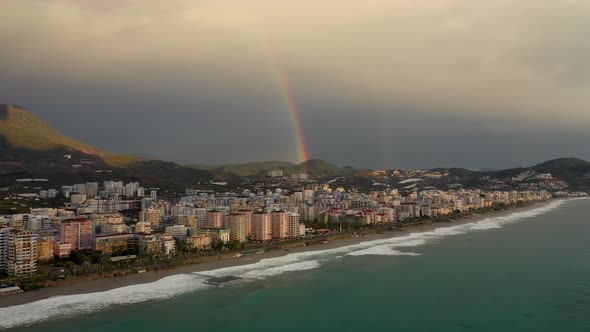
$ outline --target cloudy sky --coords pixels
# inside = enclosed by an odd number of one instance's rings
[[[196,0],[0,0],[0,102],[24,106],[68,134],[104,149],[181,162],[224,163],[257,160],[297,160],[296,144],[286,102],[271,65],[274,60],[289,79],[300,113],[311,156],[343,165],[413,168],[456,166],[475,168],[520,166],[566,155],[590,159],[590,113],[588,106],[590,91],[590,1],[584,0]]]

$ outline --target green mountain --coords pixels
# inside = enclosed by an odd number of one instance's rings
[[[315,179],[321,179],[367,171],[364,169],[358,169],[351,167],[340,167],[320,159],[313,159],[297,164],[281,161],[273,161],[253,162],[240,164],[222,165],[207,165],[199,164],[186,166],[202,170],[207,170],[219,174],[235,175],[243,177],[252,177],[263,176],[270,171],[277,170],[282,170],[287,175],[299,172],[305,172],[309,174],[310,178]]]
[[[441,168],[429,170],[372,170],[341,167],[319,159],[309,160],[300,164],[278,161],[256,162],[231,165],[200,165],[182,166],[175,163],[116,154],[102,150],[67,136],[20,106],[0,105],[0,193],[29,192],[42,188],[47,189],[91,181],[101,182],[106,180],[139,181],[146,187],[157,187],[171,195],[184,192],[184,188],[191,188],[224,190],[256,185],[254,179],[265,175],[270,170],[283,170],[287,176],[299,172],[306,172],[314,180],[328,180],[335,185],[350,186],[365,190],[396,188],[402,190],[464,188],[484,188],[492,190],[521,190],[531,189],[564,190],[590,190],[590,162],[574,158],[561,158],[542,163],[534,166],[495,171],[477,171],[458,168]],[[16,179],[46,179],[47,181],[23,184]],[[545,174],[551,174],[552,178],[547,181]],[[222,182],[228,183],[223,187]]]
[[[318,159],[313,159],[304,162],[294,167],[289,171],[298,172],[305,172],[309,174],[311,178],[320,179],[328,178],[346,175],[361,173],[366,172],[371,170],[363,169],[359,169],[348,166],[346,167],[340,167],[326,161]]]
[[[555,177],[567,182],[570,184],[571,189],[585,191],[590,189],[590,162],[575,158],[562,158],[558,159],[555,159],[532,167],[531,169],[538,173],[550,173]]]
[[[576,172],[590,172],[590,162],[581,159],[575,158],[560,158],[552,160],[533,166],[532,168],[542,171],[543,169],[550,170],[557,170],[564,171],[564,170]]]
[[[101,182],[107,180],[138,181],[148,187],[158,187],[164,191],[183,192],[186,187],[208,187],[210,182],[218,178],[212,173],[205,170],[197,170],[169,162],[150,160],[107,152],[67,136],[22,107],[7,105],[0,105],[0,188],[4,188],[8,191],[19,191],[19,185],[15,179],[45,179],[49,181],[34,186],[58,189],[62,186],[91,181]]]
[[[20,149],[38,151],[49,151],[59,148],[78,151],[85,154],[97,156],[101,158],[107,163],[113,166],[125,166],[141,160],[132,156],[115,154],[96,148],[67,136],[22,107],[10,105],[0,105],[0,133],[11,147]]]
[[[296,166],[294,163],[282,161],[264,161],[260,162],[252,162],[239,164],[219,165],[194,164],[185,166],[196,169],[206,170],[218,173],[224,173],[247,177],[248,176],[257,176],[275,170],[288,170]]]
[[[399,170],[393,169],[356,173],[341,177],[334,181],[334,185],[351,186],[367,191],[382,188],[391,188],[406,191],[432,189],[480,188],[490,190],[511,190],[586,191],[590,190],[590,162],[573,158],[562,158],[549,161],[533,166],[491,171],[471,170],[460,168],[438,168],[426,170]]]

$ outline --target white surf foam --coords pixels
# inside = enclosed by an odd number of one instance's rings
[[[246,278],[255,279],[264,279],[268,277],[275,276],[288,272],[303,271],[311,270],[321,267],[321,262],[314,260],[310,261],[306,261],[280,266],[270,268],[261,270],[255,270],[244,273],[242,277]]]
[[[9,328],[32,324],[44,320],[100,310],[112,305],[123,305],[154,300],[165,299],[209,287],[205,282],[207,277],[232,275],[257,280],[279,275],[283,273],[316,269],[324,262],[347,256],[383,255],[390,256],[418,256],[418,253],[400,251],[396,248],[417,247],[452,236],[470,232],[503,227],[503,225],[539,215],[555,209],[562,205],[564,201],[559,200],[538,208],[493,218],[487,218],[475,223],[445,227],[422,233],[414,233],[404,236],[363,242],[358,244],[331,249],[290,254],[286,256],[264,259],[252,264],[225,268],[191,274],[183,274],[166,277],[155,282],[119,288],[103,292],[55,297],[30,303],[0,309],[0,328]]]
[[[392,256],[418,256],[421,254],[409,252],[404,252],[394,249],[394,246],[390,245],[381,245],[379,246],[375,246],[367,249],[356,251],[351,252],[346,255],[349,256],[364,256],[371,255]]]
[[[491,221],[482,221],[473,225],[468,229],[473,230],[485,230],[502,228],[502,227],[499,223]]]
[[[423,233],[425,234],[435,236],[443,237],[457,235],[465,234],[467,231],[466,227],[463,226],[465,225],[459,225],[461,226],[456,226],[439,228],[429,232]]]
[[[29,324],[57,317],[66,317],[100,310],[112,305],[120,305],[136,303],[159,299],[165,299],[200,289],[205,287],[204,278],[185,274],[181,274],[166,277],[151,283],[128,286],[101,292],[62,296],[54,297],[30,303],[0,309],[0,328],[10,328]]]

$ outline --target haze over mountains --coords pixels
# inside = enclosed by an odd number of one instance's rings
[[[182,193],[185,188],[224,189],[212,183],[223,180],[229,189],[241,186],[245,179],[254,179],[265,176],[270,170],[283,170],[286,175],[298,172],[307,172],[311,179],[327,181],[335,185],[352,186],[361,189],[397,188],[403,190],[426,189],[442,189],[477,186],[492,189],[514,189],[534,187],[544,189],[588,190],[590,186],[590,162],[573,158],[558,159],[527,168],[519,168],[497,171],[476,171],[457,168],[441,168],[429,170],[381,170],[357,169],[353,167],[340,167],[322,160],[309,160],[301,164],[279,161],[257,162],[229,165],[181,165],[174,163],[111,153],[74,139],[65,135],[27,110],[18,106],[0,105],[0,187],[8,192],[22,190],[16,183],[17,178],[40,178],[49,180],[46,184],[53,188],[82,182],[111,180],[138,181],[148,187],[158,187],[171,192]]]

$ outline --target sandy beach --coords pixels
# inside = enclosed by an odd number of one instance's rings
[[[141,274],[131,274],[126,276],[92,280],[81,280],[77,282],[56,287],[52,287],[15,295],[0,297],[0,308],[23,304],[53,297],[67,295],[101,292],[131,285],[150,283],[171,275],[182,274],[214,270],[221,268],[243,265],[253,264],[263,259],[283,256],[294,253],[319,250],[324,250],[353,245],[368,241],[404,236],[413,233],[427,232],[435,229],[479,222],[481,220],[539,208],[549,204],[553,200],[537,203],[521,208],[513,208],[497,212],[493,212],[467,217],[453,222],[443,223],[436,223],[430,222],[422,224],[409,226],[403,231],[393,231],[359,237],[354,237],[330,241],[325,244],[321,244],[291,248],[286,250],[275,250],[256,255],[221,259],[199,264],[188,265],[162,271],[151,271]]]

